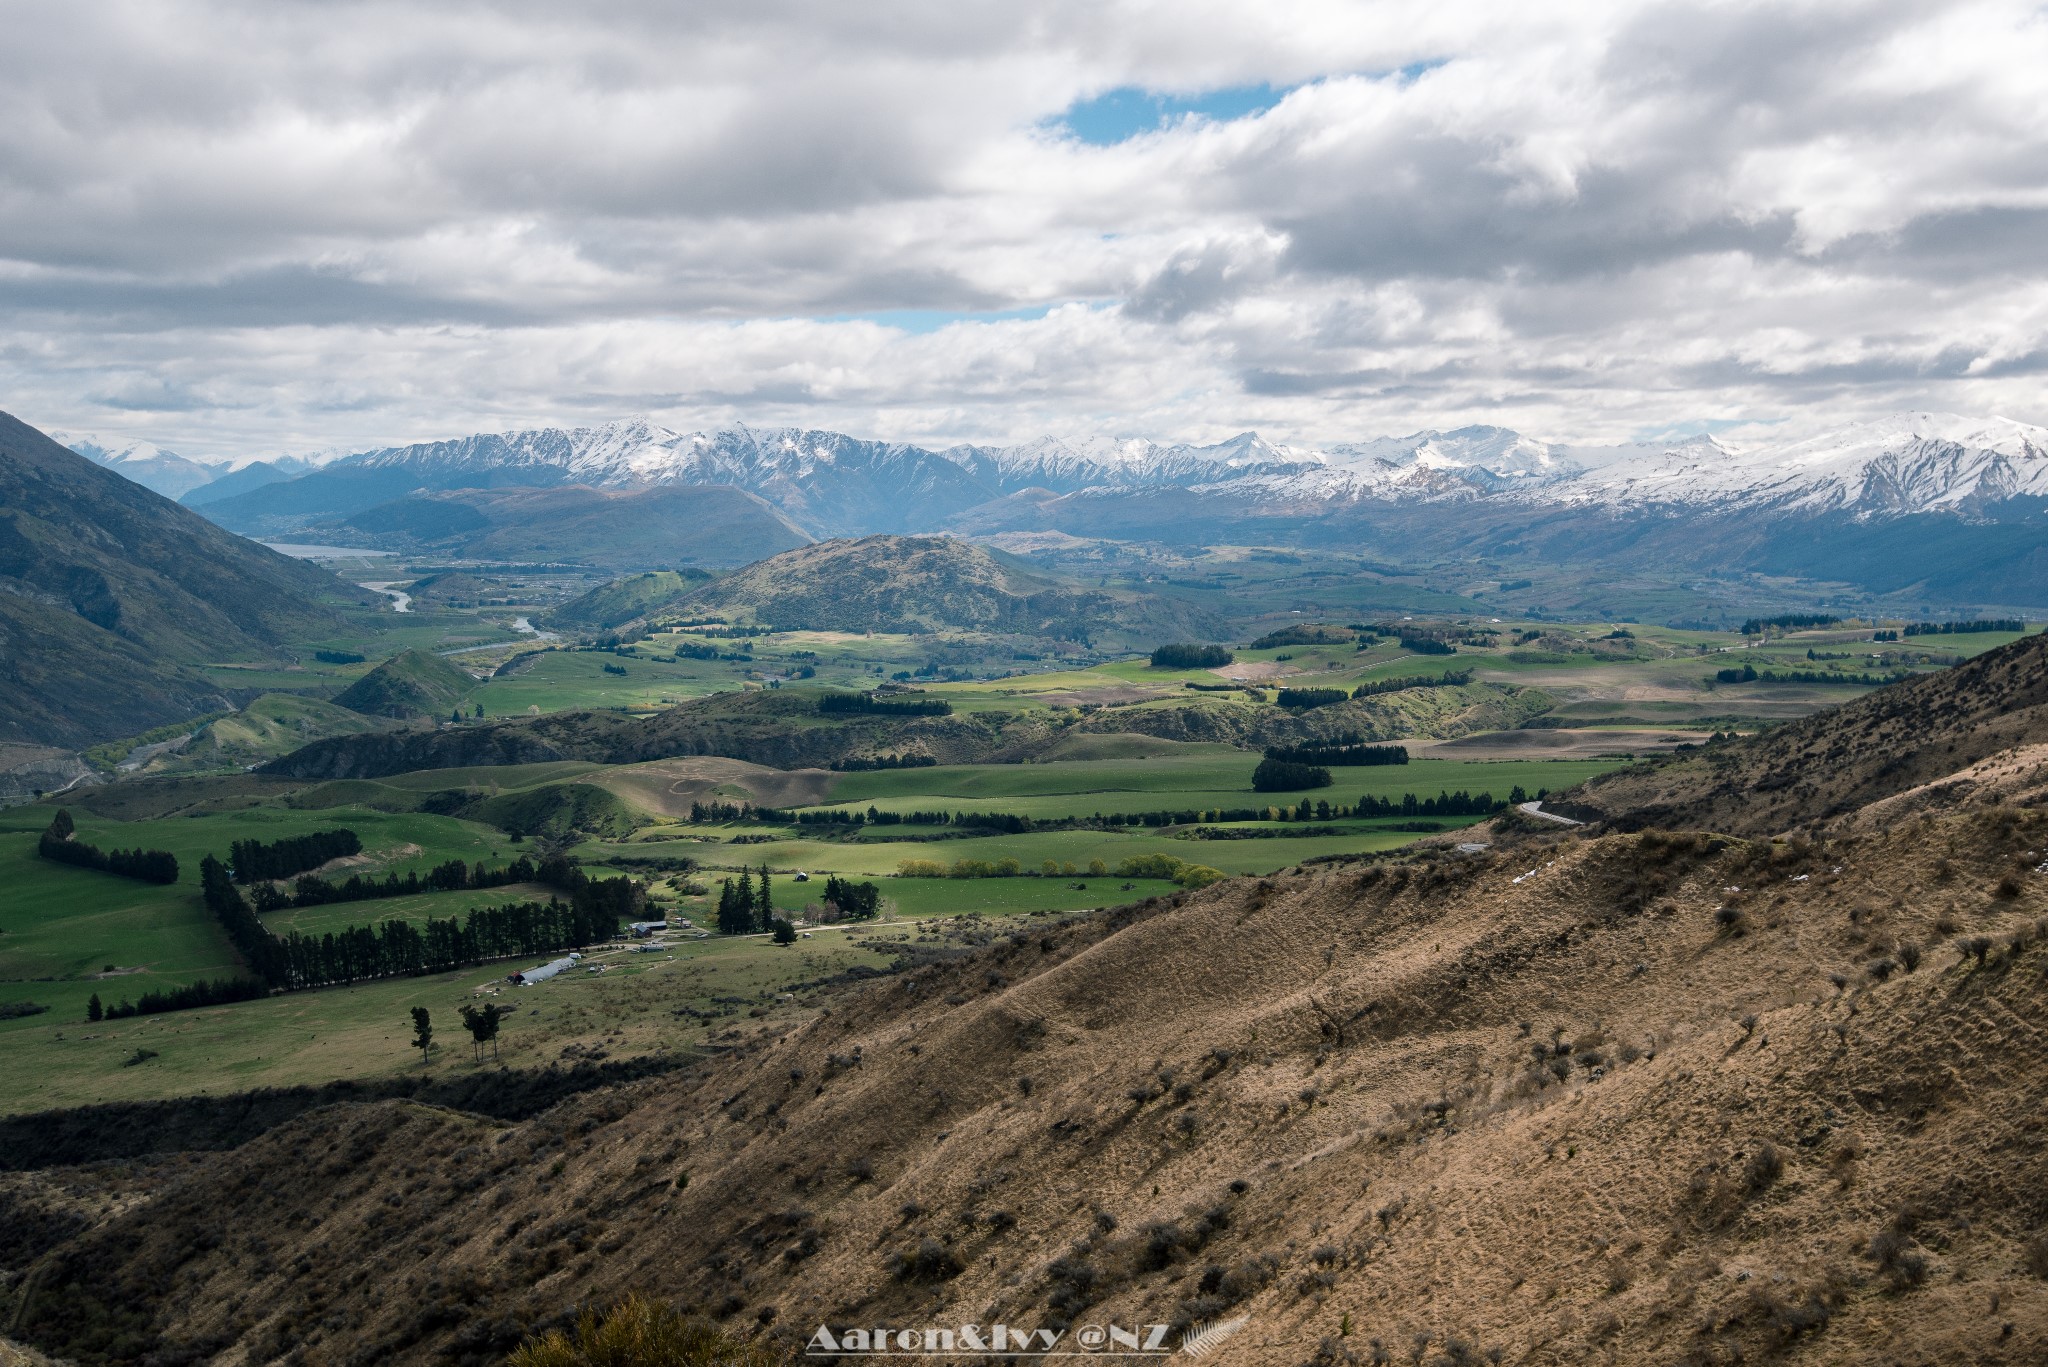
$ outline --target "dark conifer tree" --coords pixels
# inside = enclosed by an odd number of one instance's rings
[[[98,1022],[102,1020],[104,1015],[104,1009],[100,998],[95,992],[90,998],[88,1005],[88,1022]]]
[[[424,1007],[413,1007],[410,1014],[414,1025],[415,1035],[411,1045],[422,1050],[424,1065],[430,1061],[430,1051],[432,1039],[432,1030],[429,1010]]]

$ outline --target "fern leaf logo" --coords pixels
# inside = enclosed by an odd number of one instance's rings
[[[1200,1358],[1213,1351],[1225,1341],[1243,1329],[1249,1323],[1249,1317],[1240,1317],[1214,1323],[1198,1323],[1190,1327],[1183,1339],[1181,1347],[1183,1352],[1195,1358]]]

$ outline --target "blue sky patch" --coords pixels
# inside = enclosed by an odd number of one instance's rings
[[[878,310],[834,315],[815,320],[825,322],[868,321],[913,334],[929,333],[958,322],[992,323],[1010,321],[1032,321],[1045,317],[1051,310],[1051,304],[1006,310],[970,311],[915,309]]]
[[[1290,90],[1261,84],[1222,89],[1191,96],[1164,94],[1135,87],[1120,87],[1073,105],[1051,124],[1090,145],[1109,146],[1158,129],[1181,115],[1194,114],[1222,123],[1260,113],[1275,106]]]

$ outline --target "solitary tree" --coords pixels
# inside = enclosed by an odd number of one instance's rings
[[[769,869],[764,860],[760,870],[760,879],[757,904],[759,925],[762,930],[773,930],[772,923],[775,919],[771,896]]]
[[[430,1049],[433,1035],[428,1008],[415,1006],[411,1011],[415,1034],[412,1045],[421,1049],[423,1056],[423,1066],[430,1061]]]
[[[771,918],[773,942],[779,945],[786,945],[794,942],[798,936],[793,924],[787,919],[777,916]]]
[[[95,992],[90,998],[88,1005],[88,1022],[100,1022],[104,1016],[104,1009],[100,998]]]

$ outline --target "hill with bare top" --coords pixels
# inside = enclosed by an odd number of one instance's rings
[[[1205,639],[1218,628],[1207,614],[1171,598],[1094,588],[1047,574],[1009,556],[954,538],[885,535],[824,542],[787,551],[736,571],[677,600],[667,611],[681,616],[715,617],[787,628],[861,632],[972,631],[1076,639],[1103,635],[1142,640]]]
[[[2036,750],[1975,753],[2031,706],[2041,644],[2029,639],[1916,693],[1839,712],[1590,790],[1616,820],[1578,831],[1533,831],[1508,818],[1476,854],[1447,843],[1390,859],[1337,862],[1004,933],[964,956],[905,942],[898,972],[842,994],[797,1027],[765,1023],[680,1072],[582,1096],[516,1124],[396,1101],[311,1110],[230,1152],[7,1178],[0,1259],[35,1271],[15,1297],[12,1335],[79,1361],[496,1362],[525,1331],[633,1289],[706,1310],[736,1334],[800,1345],[817,1328],[1247,1322],[1212,1358],[1230,1364],[2032,1363],[2048,1353],[2048,886],[2048,811],[2032,804]],[[1794,773],[1833,752],[1842,784],[1775,789],[1801,804],[1781,826],[1739,804],[1740,774]],[[1696,810],[1695,830],[1617,829]],[[1914,800],[1954,755],[1948,799]]]

